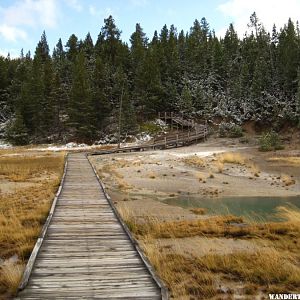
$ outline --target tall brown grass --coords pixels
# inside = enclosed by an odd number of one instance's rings
[[[6,292],[10,292],[12,293],[17,290],[20,281],[22,277],[25,266],[23,263],[16,263],[10,262],[3,264],[0,269],[1,273],[0,283],[6,290]]]
[[[280,162],[292,165],[300,165],[300,157],[296,157],[291,156],[287,157],[273,157],[268,159],[268,161],[275,162]]]
[[[224,163],[218,160],[215,162],[215,163],[218,173],[223,173],[224,167]]]
[[[195,263],[195,259],[167,251],[157,243],[151,240],[142,240],[140,243],[143,250],[158,274],[164,281],[172,293],[170,295],[176,299],[207,299],[217,295],[217,285],[213,274],[209,272],[204,268],[200,268],[200,264]]]
[[[268,248],[257,250],[255,253],[239,252],[227,255],[208,255],[198,258],[199,264],[204,268],[216,273],[230,274],[238,279],[267,286],[273,284],[282,284],[291,289],[298,287],[300,287],[300,269],[297,265],[297,260],[287,253],[283,254],[274,248],[268,246]]]
[[[221,163],[229,163],[236,164],[245,165],[246,161],[246,159],[242,154],[234,152],[230,152],[226,153],[223,153],[218,155],[217,158]]]
[[[284,221],[279,223],[257,223],[253,221],[246,226],[236,226],[236,224],[245,222],[242,218],[231,216],[217,216],[202,220],[163,221],[153,218],[137,219],[125,205],[118,208],[122,217],[140,243],[145,253],[159,275],[166,283],[170,289],[173,296],[177,299],[210,299],[218,294],[218,285],[222,277],[238,282],[243,282],[245,286],[245,294],[249,293],[249,285],[252,287],[251,294],[260,291],[272,291],[275,287],[283,291],[296,291],[300,286],[300,269],[299,265],[300,257],[299,245],[295,240],[300,240],[300,209],[285,207],[278,207],[278,216]],[[175,247],[163,247],[160,241],[166,238],[183,238],[195,236],[251,239],[258,245],[265,245],[249,253],[247,249],[225,255],[219,254],[206,254],[202,256],[195,256],[178,254]]]
[[[45,174],[52,174],[57,172],[57,168],[58,169],[62,167],[64,154],[60,155],[50,156],[40,156],[36,157],[30,156],[0,157],[0,175],[1,175],[10,180],[15,182],[24,181],[36,176],[38,173],[40,177],[40,175]]]
[[[51,203],[61,179],[64,166],[64,153],[35,157],[31,155],[4,157],[0,157],[0,173],[5,181],[0,181],[0,185],[5,184],[6,181],[15,182],[15,186],[14,190],[9,192],[0,194],[0,258],[7,259],[14,255],[18,255],[19,261],[14,264],[8,264],[0,269],[0,293],[4,290],[15,291],[22,273],[22,265],[25,264],[30,255],[43,224],[46,219]],[[28,186],[19,185],[19,182],[29,182]]]
[[[195,155],[193,156],[189,156],[185,158],[182,159],[183,162],[189,165],[196,167],[204,167],[205,165],[205,160]]]

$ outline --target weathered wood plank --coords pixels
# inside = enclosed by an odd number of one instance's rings
[[[157,284],[135,247],[108,200],[106,194],[102,188],[94,171],[87,159],[83,154],[78,153],[69,155],[63,183],[57,196],[56,205],[51,208],[51,217],[37,244],[38,250],[30,264],[30,269],[26,268],[27,276],[29,278],[27,286],[22,286],[23,290],[20,290],[16,299],[167,299],[162,297],[161,288]]]

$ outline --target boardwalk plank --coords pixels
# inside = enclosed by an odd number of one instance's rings
[[[134,299],[162,299],[161,289],[153,278],[119,221],[105,195],[92,168],[84,154],[70,154],[62,188],[52,213],[46,233],[39,241],[41,247],[37,249],[37,254],[27,286],[18,293],[17,299]]]

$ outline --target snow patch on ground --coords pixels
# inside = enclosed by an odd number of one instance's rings
[[[226,152],[226,150],[216,150],[212,151],[201,151],[186,153],[172,153],[170,154],[179,158],[182,158],[195,155],[195,156],[202,157],[207,157],[215,155],[213,154],[218,154]]]
[[[12,148],[12,145],[8,143],[1,140],[0,141],[0,149],[8,149]]]
[[[39,147],[28,149],[31,151],[54,151],[54,152],[58,151],[75,150],[73,151],[80,150],[90,150],[94,149],[99,148],[99,145],[90,145],[92,146],[82,143],[83,144],[78,144],[73,142],[62,145],[53,145],[51,144],[46,147]],[[115,146],[117,145],[111,144],[109,145],[111,146]]]
[[[157,119],[152,123],[155,125],[159,126],[162,131],[164,131],[168,129],[168,124],[162,120],[161,119]]]
[[[139,134],[134,138],[136,139],[136,143],[140,144],[143,143],[148,142],[152,139],[151,135],[145,132],[143,132]]]

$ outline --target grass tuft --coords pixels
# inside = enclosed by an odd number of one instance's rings
[[[281,180],[284,184],[286,186],[294,185],[296,183],[294,179],[290,176],[286,174],[282,174],[280,178],[281,178]]]
[[[204,159],[197,157],[199,156],[193,155],[195,156],[190,156],[182,159],[182,161],[188,165],[195,167],[196,167],[200,168],[205,166],[205,162]]]
[[[0,280],[0,284],[5,287],[8,291],[12,292],[12,293],[17,290],[19,283],[21,280],[25,266],[24,264],[17,264],[10,262],[3,264],[0,269],[0,273],[1,275]]]
[[[241,165],[245,165],[246,161],[246,158],[242,155],[240,153],[232,152],[227,152],[229,153],[225,153],[218,155],[218,161],[219,161],[224,164],[224,163],[237,164]]]
[[[190,211],[197,215],[204,215],[206,213],[206,209],[204,208],[192,208],[194,209],[190,209]]]

